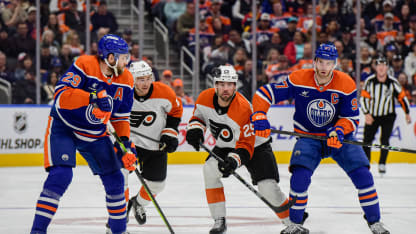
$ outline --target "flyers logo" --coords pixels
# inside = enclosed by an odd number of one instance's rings
[[[224,124],[218,123],[210,119],[209,122],[209,124],[211,132],[215,139],[218,139],[218,137],[225,142],[230,142],[233,138],[233,134],[232,129],[228,126]]]
[[[154,112],[133,111],[132,111],[130,117],[130,125],[137,128],[138,127],[142,124],[145,126],[149,126],[153,124],[156,118],[156,113]]]

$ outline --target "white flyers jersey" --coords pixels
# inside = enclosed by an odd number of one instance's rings
[[[167,126],[169,117],[178,118],[182,118],[183,109],[181,101],[177,99],[173,90],[168,86],[160,82],[153,82],[148,94],[142,97],[134,93],[134,98],[133,105],[130,117],[130,124],[131,130],[159,141],[162,132]],[[155,142],[140,136],[132,132],[130,138],[136,146],[149,150],[159,150],[159,144]],[[173,127],[177,132],[177,126],[173,126]]]
[[[211,133],[216,140],[216,147],[223,148],[245,149],[249,153],[251,158],[254,148],[255,137],[252,130],[250,122],[250,116],[252,113],[252,109],[250,104],[238,91],[230,104],[226,109],[218,106],[218,98],[215,93],[215,89],[211,88],[203,91],[199,96],[196,102],[192,118],[189,123],[189,125],[196,124],[201,124],[209,128]]]

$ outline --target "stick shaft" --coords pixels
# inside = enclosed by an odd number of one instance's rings
[[[348,144],[359,145],[364,147],[368,147],[384,149],[392,151],[403,152],[416,154],[416,150],[403,148],[385,145],[373,144],[367,144],[363,142],[358,141],[354,141],[345,139],[343,142]],[[328,137],[312,135],[294,132],[287,131],[275,129],[271,129],[271,132],[274,133],[289,135],[293,136],[309,138],[326,141]]]

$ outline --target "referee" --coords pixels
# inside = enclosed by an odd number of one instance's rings
[[[386,58],[382,57],[376,59],[376,73],[367,78],[364,84],[360,99],[362,111],[365,115],[364,139],[364,143],[371,144],[379,127],[381,127],[381,145],[389,145],[389,139],[393,129],[394,122],[396,118],[394,99],[395,97],[401,105],[405,113],[405,118],[407,123],[410,124],[411,120],[409,113],[409,103],[402,88],[397,79],[391,76],[387,75],[388,66]],[[378,169],[380,174],[386,173],[386,163],[388,152],[388,150],[382,149],[381,150]],[[370,162],[371,160],[371,147],[364,147],[364,150]]]

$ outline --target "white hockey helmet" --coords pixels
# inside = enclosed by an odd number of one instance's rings
[[[214,68],[213,72],[212,73],[214,77],[214,87],[216,83],[217,82],[219,81],[224,82],[230,82],[237,83],[238,79],[238,75],[237,75],[236,71],[233,66],[229,65],[221,65],[217,68]]]
[[[141,61],[137,61],[130,64],[129,71],[132,73],[133,77],[133,78],[142,77],[152,75],[153,78],[153,74],[152,69],[148,64],[148,63],[142,60]]]

